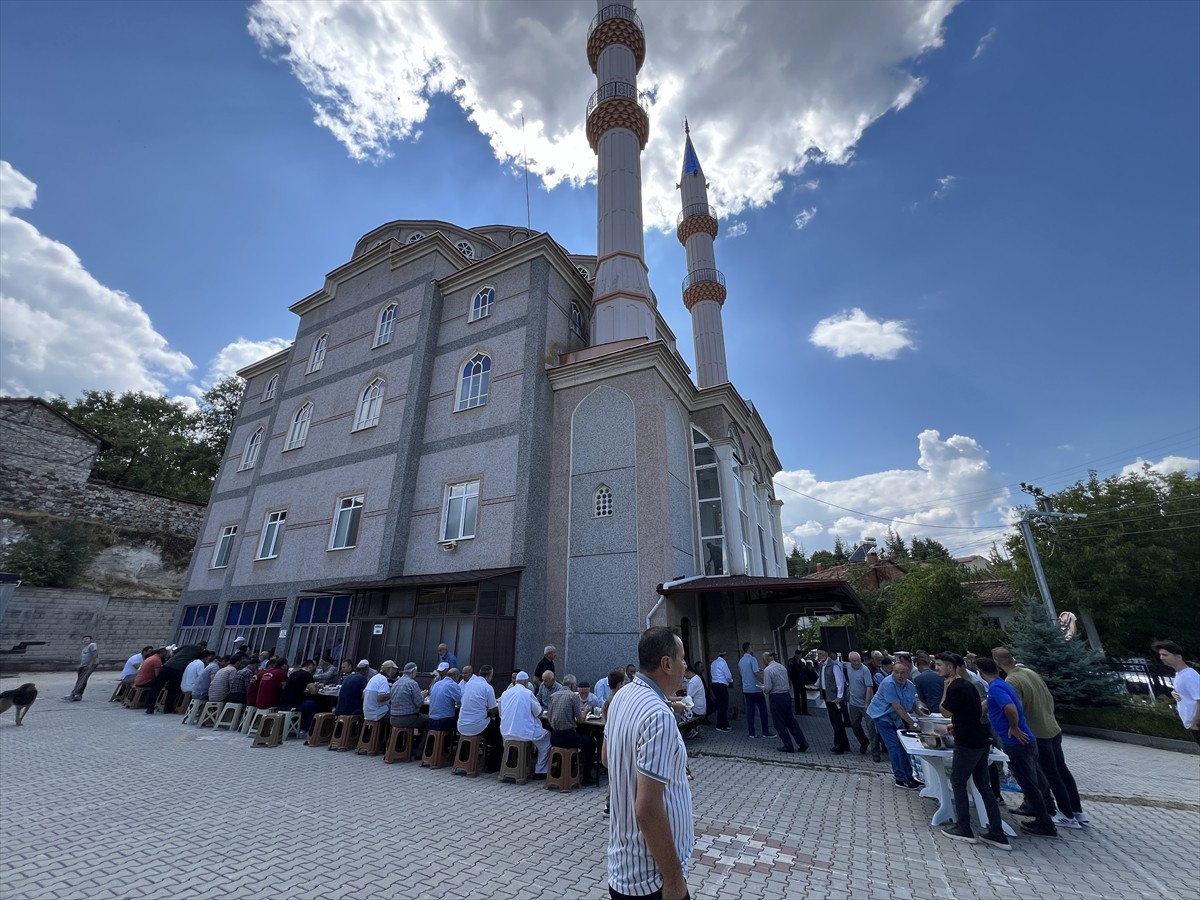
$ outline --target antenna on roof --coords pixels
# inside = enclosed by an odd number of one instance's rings
[[[525,138],[525,120],[523,114],[521,115],[522,129],[523,158],[525,181],[525,187],[527,211],[527,231],[531,231],[530,195],[529,190],[529,172]]]

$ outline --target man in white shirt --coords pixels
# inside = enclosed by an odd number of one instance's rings
[[[703,719],[707,714],[707,710],[704,681],[689,664],[686,669],[687,678],[686,683],[687,695],[692,702],[690,713],[692,718]]]
[[[388,676],[394,676],[398,669],[394,661],[388,660],[381,664],[379,671],[369,679],[363,695],[363,715],[365,721],[380,721],[389,718],[390,706],[391,688]]]
[[[792,700],[787,669],[776,659],[773,652],[768,651],[763,654],[764,667],[762,688],[767,700],[776,730],[782,741],[780,749],[784,753],[806,752],[809,745],[794,715],[792,708]]]
[[[729,687],[733,682],[731,671],[728,665],[725,652],[721,652],[713,662],[710,668],[710,677],[715,700],[716,714],[717,718],[716,727],[718,731],[727,732],[731,731],[728,720],[729,698]]]
[[[502,694],[499,701],[501,735],[505,739],[534,742],[538,755],[533,780],[546,780],[550,747],[550,735],[540,721],[541,705],[528,687],[529,674],[522,670],[517,673],[515,682]]]
[[[188,664],[184,671],[181,682],[180,688],[183,693],[193,693],[198,677],[205,667],[205,662],[202,657],[198,657]]]
[[[149,645],[143,648],[140,652],[133,655],[128,658],[120,675],[120,682],[123,683],[131,684],[136,676],[137,671],[146,658],[154,653],[154,647]]]
[[[1162,663],[1171,667],[1175,673],[1172,695],[1177,705],[1177,712],[1183,725],[1190,733],[1196,743],[1200,745],[1200,672],[1188,665],[1184,658],[1182,647],[1173,641],[1161,641],[1152,645]]]
[[[458,721],[458,733],[465,738],[483,734],[485,741],[485,756],[486,772],[498,771],[502,752],[502,738],[499,722],[499,710],[494,688],[490,685],[495,671],[491,665],[483,665],[475,676],[463,684]]]

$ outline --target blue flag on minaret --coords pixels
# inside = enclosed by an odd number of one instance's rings
[[[690,136],[688,136],[686,141],[683,171],[684,175],[700,171],[700,164],[697,156],[691,141]]]

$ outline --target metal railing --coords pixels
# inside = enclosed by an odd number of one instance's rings
[[[648,103],[634,85],[621,81],[612,81],[603,85],[593,93],[587,105],[586,116],[590,116],[599,104],[612,99],[622,98],[634,101],[644,111],[648,113],[649,107]]]
[[[616,4],[602,8],[591,21],[588,32],[588,40],[603,21],[615,18],[621,18],[632,22],[644,33],[644,28],[639,17],[633,9],[628,6]]]
[[[683,280],[681,290],[685,291],[693,285],[703,283],[715,283],[725,286],[725,277],[719,270],[713,269],[700,269],[689,273]]]
[[[715,220],[719,219],[717,211],[711,204],[701,203],[697,204],[692,204],[684,208],[677,218],[677,227],[683,223],[687,218],[697,215],[707,216]]]

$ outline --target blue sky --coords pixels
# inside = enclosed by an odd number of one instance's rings
[[[644,161],[650,278],[685,359],[691,360],[690,322],[678,295],[685,257],[673,234],[684,114],[724,220],[715,252],[730,287],[724,315],[731,378],[774,430],[786,530],[809,550],[884,532],[890,517],[903,534],[937,537],[957,552],[986,552],[1027,479],[1053,491],[1096,468],[1105,476],[1142,460],[1195,470],[1200,450],[1200,5],[1183,3],[703,4],[679,5],[640,3],[649,49],[639,85],[657,97]],[[296,324],[286,306],[317,288],[362,234],[391,219],[432,217],[469,225],[525,221],[525,185],[513,160],[526,146],[532,173],[532,223],[578,253],[595,250],[594,159],[581,136],[583,109],[594,82],[583,49],[593,3],[273,4],[8,2],[0,5],[0,166],[3,208],[0,386],[8,393],[77,395],[83,388],[148,389],[185,397],[289,340]]]

